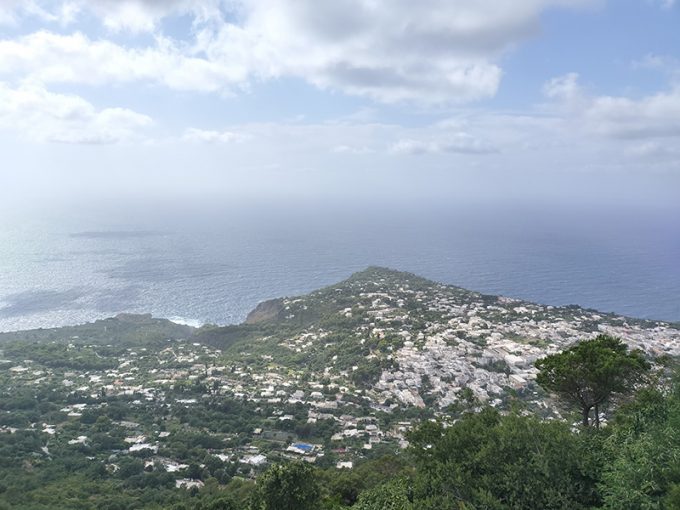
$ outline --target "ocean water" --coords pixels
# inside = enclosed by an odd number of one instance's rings
[[[152,207],[118,206],[75,208],[21,215],[4,215],[0,220],[0,331],[75,324],[124,312],[145,312],[194,325],[238,323],[261,299],[302,294],[343,279],[370,265],[381,265],[487,293],[500,294],[548,304],[572,304],[644,318],[680,321],[680,216],[668,211],[554,210],[549,207],[524,208],[394,204],[387,206],[338,207],[288,204],[249,206],[182,206],[168,204]]]

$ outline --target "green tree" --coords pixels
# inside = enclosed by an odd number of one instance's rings
[[[642,509],[680,509],[680,423],[680,381],[676,380],[671,389],[647,388],[640,392],[634,401],[620,408],[617,412],[604,446],[607,461],[604,467],[600,489],[603,496],[604,508],[609,510]]]
[[[313,468],[308,464],[298,462],[285,465],[275,465],[270,468],[258,478],[256,488],[251,497],[250,510],[317,510],[320,502],[319,487],[316,474]]]
[[[548,356],[535,362],[535,366],[540,370],[536,381],[545,389],[556,394],[567,403],[580,408],[583,426],[589,426],[591,409],[595,411],[594,423],[598,428],[600,406],[606,403],[616,396],[624,395],[632,391],[636,384],[642,381],[650,366],[639,349],[629,352],[626,345],[618,338],[607,335],[599,335],[595,339],[579,342],[563,352]]]
[[[412,492],[407,481],[403,479],[398,479],[366,491],[361,494],[357,502],[352,508],[359,510],[413,510],[412,496]]]
[[[411,443],[410,452],[416,460],[416,475],[413,492],[414,506],[420,510],[451,509],[512,509],[575,510],[596,506],[598,499],[595,489],[597,481],[597,466],[593,464],[588,434],[573,434],[566,423],[542,421],[536,418],[516,415],[502,416],[495,410],[487,408],[476,414],[470,413],[448,428],[436,423],[426,423],[409,436]]]

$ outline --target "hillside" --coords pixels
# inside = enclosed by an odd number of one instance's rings
[[[0,343],[16,341],[31,342],[67,341],[77,344],[108,344],[125,345],[156,344],[167,339],[185,338],[192,335],[194,331],[193,327],[177,324],[165,319],[154,318],[149,314],[138,315],[132,314],[120,314],[115,317],[99,320],[92,323],[54,328],[29,330],[13,332],[0,333]]]
[[[470,411],[486,407],[572,421],[572,411],[563,408],[535,384],[534,360],[602,332],[622,337],[631,347],[643,349],[650,358],[680,355],[680,330],[668,323],[632,319],[573,306],[553,307],[502,297],[485,295],[384,268],[371,267],[342,282],[299,297],[277,298],[257,307],[245,324],[222,327],[206,326],[197,330],[148,316],[123,315],[79,326],[1,334],[0,344],[0,502],[19,509],[29,499],[31,508],[71,508],[69,498],[87,500],[90,489],[102,494],[78,508],[97,508],[115,492],[121,491],[121,508],[166,508],[186,501],[208,481],[219,486],[253,479],[271,463],[301,459],[327,469],[357,467],[387,455],[398,460],[409,444],[409,433],[424,420],[439,418],[451,423]],[[54,493],[63,493],[58,505],[50,499]]]
[[[621,337],[633,348],[640,348],[653,357],[680,354],[680,330],[669,323],[634,319],[573,306],[559,307],[541,305],[505,297],[484,295],[457,287],[439,284],[408,273],[372,267],[338,284],[301,296],[276,301],[276,313],[244,325],[198,331],[194,339],[221,349],[230,360],[285,374],[292,372],[314,376],[320,373],[338,385],[363,389],[374,405],[385,406],[436,404],[439,409],[455,403],[462,388],[470,388],[478,399],[502,406],[508,392],[533,390],[534,360],[558,351],[575,341],[606,333]],[[524,396],[537,404],[544,396],[533,394]]]

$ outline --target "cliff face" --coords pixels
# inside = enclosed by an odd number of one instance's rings
[[[278,298],[259,303],[256,308],[249,313],[245,321],[246,324],[256,324],[278,319],[283,311],[284,309],[284,302],[282,298]]]

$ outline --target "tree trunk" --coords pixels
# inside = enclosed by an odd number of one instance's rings
[[[585,428],[589,426],[589,417],[590,407],[583,407],[582,410],[582,424]]]
[[[599,408],[599,404],[595,404],[595,424],[597,429],[601,428],[600,427]]]

